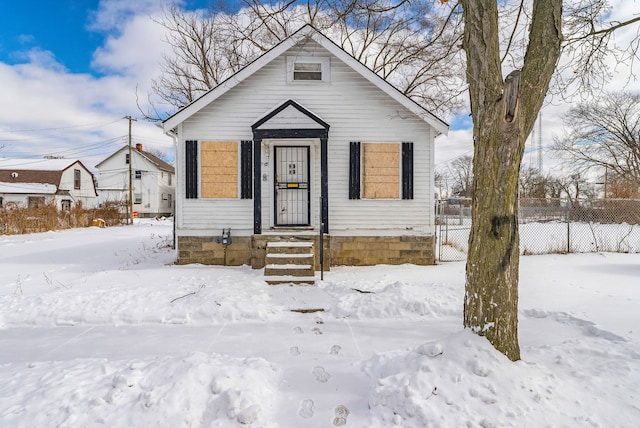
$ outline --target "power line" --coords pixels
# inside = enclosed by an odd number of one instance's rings
[[[68,130],[76,128],[79,128],[103,126],[114,123],[120,120],[119,118],[105,122],[98,122],[86,124],[76,125],[64,127],[44,128],[29,129],[23,130],[16,130],[0,131],[0,134],[25,133],[30,132],[53,131],[60,130]],[[12,141],[10,140],[4,140],[7,141]]]

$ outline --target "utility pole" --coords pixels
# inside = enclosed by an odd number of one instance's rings
[[[128,219],[128,224],[133,224],[133,187],[132,158],[132,121],[137,121],[130,116],[126,116],[123,118],[128,120],[128,156],[129,160],[128,164],[129,186],[128,184],[129,190]]]

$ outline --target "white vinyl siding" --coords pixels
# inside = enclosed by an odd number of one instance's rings
[[[293,85],[287,82],[286,66],[288,57],[297,57],[301,50],[293,48],[271,62],[181,124],[179,151],[184,151],[184,140],[253,140],[251,125],[288,99],[292,99],[315,114],[330,125],[328,144],[329,225],[331,234],[358,234],[357,230],[374,234],[432,234],[434,197],[432,192],[433,144],[433,129],[425,122],[314,42],[304,45],[304,56],[330,57],[330,82],[319,85]],[[348,196],[349,160],[349,141],[414,142],[414,200],[350,200]],[[215,229],[211,234],[216,234],[223,228],[240,229],[249,236],[253,231],[253,200],[235,200],[221,201],[180,199],[184,209],[179,216],[178,233],[188,235],[197,230],[206,234],[206,230]],[[273,166],[265,156],[271,147],[263,141],[262,154],[262,232],[267,232],[272,223],[272,182]],[[312,178],[312,226],[319,227],[319,205],[320,157],[319,140],[311,144]],[[184,168],[179,169],[181,188],[184,182]],[[182,163],[180,152],[176,160]]]
[[[173,185],[168,183],[167,176],[172,173],[162,171],[154,164],[134,149],[132,153],[133,157],[132,170],[133,192],[141,194],[143,201],[134,208],[141,215],[149,215],[166,214],[173,211],[162,198],[162,194],[174,194],[175,190]],[[125,161],[125,155],[128,155],[128,150],[125,146],[123,149],[100,163],[96,177],[98,183],[99,203],[128,201],[129,175],[129,166]]]

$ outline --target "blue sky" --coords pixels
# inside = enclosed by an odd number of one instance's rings
[[[33,0],[6,1],[0,8],[0,61],[9,64],[18,64],[27,61],[26,52],[36,49],[53,53],[57,61],[71,72],[98,75],[103,74],[91,65],[94,52],[99,48],[110,35],[118,31],[117,27],[108,28],[101,23],[100,6],[111,2],[98,0],[57,0],[53,1]],[[182,1],[183,7],[190,9],[206,6],[207,0]],[[121,15],[133,15],[136,11],[130,10]],[[132,0],[129,2],[134,5],[140,2]]]
[[[125,116],[141,116],[136,104],[136,89],[144,100],[153,76],[158,75],[158,63],[164,49],[163,32],[151,19],[159,13],[161,2],[157,0],[20,0],[3,2],[0,8],[0,91],[3,95],[3,104],[0,108],[0,157],[39,158],[46,155],[78,157],[92,166],[125,144],[126,122],[120,119]],[[134,138],[148,148],[156,148],[168,154],[172,151],[171,141],[153,124],[140,120],[134,124]],[[198,0],[181,3],[191,8],[207,2]]]
[[[22,63],[26,60],[24,52],[36,49],[53,52],[60,63],[70,70],[82,73],[91,72],[90,66],[93,53],[103,40],[103,34],[88,29],[92,14],[97,10],[99,0],[60,0],[52,1],[32,0],[4,1],[0,15],[0,61],[10,64]]]

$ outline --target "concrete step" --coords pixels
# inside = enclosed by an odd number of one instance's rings
[[[313,246],[313,242],[297,241],[279,241],[267,243],[266,265],[264,271],[265,281],[270,284],[280,284],[284,283],[295,284],[315,284],[315,275]]]
[[[293,276],[283,275],[281,276],[265,276],[265,280],[268,284],[272,285],[283,284],[293,284],[297,285],[302,284],[315,285],[315,276],[311,277],[305,276]]]
[[[311,265],[266,265],[264,273],[265,277],[280,276],[300,276],[309,277],[314,276],[315,273]]]
[[[298,254],[313,253],[313,242],[299,241],[280,241],[276,242],[267,242],[267,254]]]
[[[267,254],[265,261],[266,265],[311,265],[312,268],[314,264],[314,256],[312,253],[296,254],[283,254]]]

